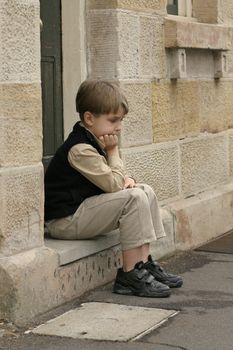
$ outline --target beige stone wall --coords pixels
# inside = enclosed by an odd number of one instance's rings
[[[151,84],[145,81],[125,81],[120,83],[120,87],[127,97],[128,102],[130,107],[129,112],[124,120],[123,127],[121,134],[121,144],[125,147],[129,147],[150,144],[153,142],[153,135],[151,113],[152,97],[152,93]]]
[[[34,82],[30,83],[23,82],[13,83],[12,84],[7,82],[0,85],[0,103],[1,117],[0,131],[1,139],[0,166],[15,166],[36,164],[41,161],[42,154],[41,143],[42,139],[41,116],[41,91],[39,82],[35,83]]]
[[[152,84],[153,94],[152,110],[154,143],[173,140],[199,134],[200,128],[199,96],[199,85],[198,81],[192,80],[184,80],[171,82],[170,80],[162,80],[159,82],[155,82]]]
[[[220,0],[204,0],[206,1],[198,0],[193,0],[193,16],[198,19],[199,22],[216,23],[218,22],[218,1]]]
[[[229,136],[229,145],[230,161],[230,174],[233,178],[233,132],[231,129]]]
[[[20,308],[25,309],[24,315],[25,319],[30,319],[37,308],[38,300],[37,291],[43,296],[43,282],[54,273],[52,260],[53,256],[48,250],[43,251],[44,239],[44,233],[43,202],[44,198],[43,189],[42,140],[41,88],[40,79],[40,31],[39,0],[1,0],[0,5],[0,31],[1,35],[0,46],[0,199],[0,208],[1,212],[0,219],[0,279],[5,282],[0,284],[1,303],[0,308],[0,317],[15,321],[20,318]],[[33,260],[26,257],[33,255],[32,250],[35,255],[40,257],[33,266]],[[34,303],[27,309],[30,294]],[[15,262],[9,264],[10,259]],[[18,272],[22,266],[22,273]],[[47,298],[52,299],[48,294]],[[46,267],[50,266],[50,270]]]
[[[39,19],[39,1],[31,0],[25,1],[21,0],[13,1],[0,1],[0,28],[1,32],[0,53],[0,159],[0,188],[1,206],[0,233],[0,257],[11,255],[27,249],[43,246],[43,169],[41,164],[42,152],[42,127],[40,73],[40,42]]]
[[[151,14],[132,11],[125,11],[118,9],[102,9],[98,10],[89,10],[87,16],[87,46],[88,68],[88,74],[93,77],[104,77],[108,79],[118,79],[122,80],[131,79],[151,79],[154,77],[165,77],[165,63],[166,59],[163,36],[164,17],[155,13]]]
[[[232,97],[233,81],[231,74],[232,66],[232,53],[228,53],[227,71],[223,53],[232,47],[233,27],[229,26],[230,11],[226,17],[226,6],[217,1],[193,1],[193,13],[197,21],[190,21],[172,17],[166,18],[163,2],[155,1],[146,2],[116,1],[97,1],[91,0],[87,2],[88,74],[92,77],[106,78],[118,82],[129,99],[130,112],[125,119],[121,137],[122,156],[129,172],[139,181],[146,181],[156,190],[160,200],[170,201],[174,199],[189,196],[229,181],[231,165],[229,148],[230,140],[229,132],[233,127],[233,101]],[[171,69],[177,64],[176,72],[178,79],[170,79]],[[183,57],[175,54],[180,47],[184,53],[184,62],[178,60]],[[219,19],[221,14],[225,13],[223,21]]]
[[[233,85],[233,80],[229,80],[215,81],[214,79],[208,80],[189,80],[177,81],[172,83],[168,80],[161,81],[152,84],[153,90],[152,108],[153,114],[153,128],[154,142],[168,141],[197,135],[202,132],[216,133],[233,128],[233,101],[232,97]]]
[[[116,9],[118,8],[131,10],[138,11],[148,11],[150,12],[156,10],[160,10],[164,12],[165,13],[166,4],[166,0],[88,0],[87,5],[89,9],[105,9],[109,8]]]
[[[202,22],[211,23],[219,23],[232,24],[233,22],[233,5],[232,0],[204,0],[206,1],[198,0],[193,0],[193,16],[198,19],[198,21]]]

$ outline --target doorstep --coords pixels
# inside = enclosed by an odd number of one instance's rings
[[[95,239],[81,240],[61,240],[50,238],[49,237],[45,238],[45,246],[57,252],[59,257],[59,266],[65,265],[84,258],[100,252],[113,247],[119,244],[119,230],[116,230],[106,235],[96,237]]]

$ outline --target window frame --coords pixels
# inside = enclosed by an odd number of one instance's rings
[[[192,17],[192,0],[178,0],[178,15],[181,16],[188,17]]]
[[[167,12],[169,15],[173,15],[187,17],[192,17],[192,0],[174,0],[174,4],[173,5],[167,4]]]

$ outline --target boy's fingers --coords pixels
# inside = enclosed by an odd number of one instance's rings
[[[104,142],[107,147],[110,146],[114,146],[118,144],[118,139],[117,135],[113,135],[109,134],[111,135],[103,135]]]

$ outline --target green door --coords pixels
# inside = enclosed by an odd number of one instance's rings
[[[40,14],[42,23],[41,34],[41,71],[42,93],[43,132],[43,161],[45,169],[58,147],[63,141],[63,114],[62,91],[62,57],[61,34],[61,0],[40,0]]]

